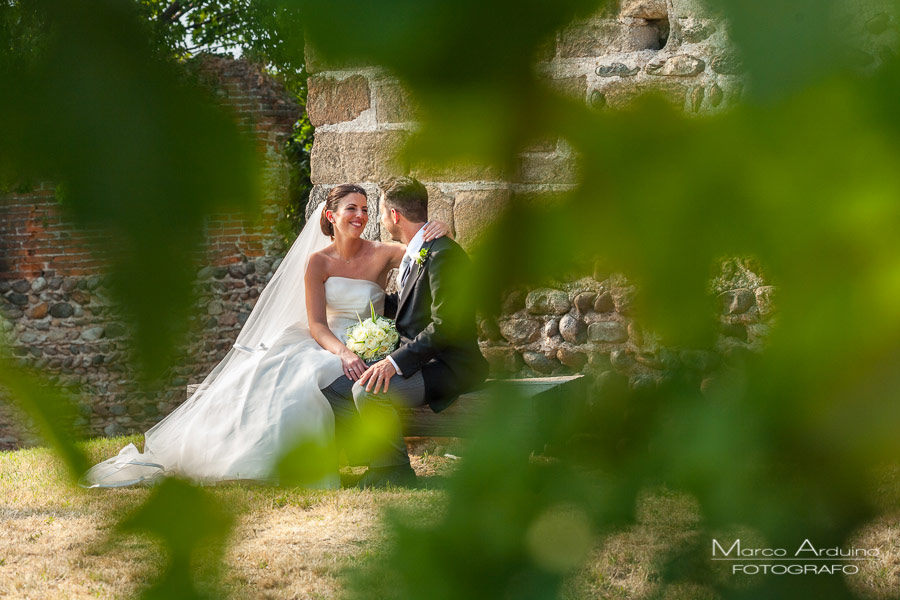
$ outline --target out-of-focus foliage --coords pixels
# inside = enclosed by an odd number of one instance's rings
[[[0,39],[3,51],[0,55],[0,61],[6,64],[15,58],[20,59],[34,54],[41,44],[43,38],[42,31],[42,22],[40,10],[30,2],[23,6],[16,3],[3,2],[0,6]]]
[[[333,443],[319,443],[312,441],[303,441],[286,449],[278,459],[274,475],[280,485],[303,486],[320,485],[325,478],[338,470],[338,446],[344,450],[348,459],[353,463],[367,460],[376,449],[383,448],[395,435],[396,420],[385,414],[376,412],[365,419],[357,419],[346,425],[345,430],[337,433],[341,437]]]
[[[102,230],[110,241],[110,288],[134,323],[134,343],[147,373],[158,374],[171,360],[191,306],[191,292],[194,270],[189,258],[203,237],[199,234],[205,216],[218,210],[252,210],[258,193],[256,157],[249,141],[242,138],[230,117],[202,90],[188,86],[173,65],[155,57],[144,25],[130,6],[116,2],[91,3],[38,1],[46,40],[34,60],[11,61],[0,75],[0,162],[7,178],[22,177],[60,182],[63,207],[79,226]]]
[[[639,321],[676,346],[710,347],[715,322],[706,289],[718,256],[753,253],[778,287],[779,320],[764,354],[728,363],[707,395],[700,395],[694,371],[672,369],[661,387],[638,392],[606,387],[591,399],[591,414],[560,405],[557,421],[509,426],[508,412],[491,415],[448,491],[448,509],[424,529],[395,516],[393,548],[351,588],[357,595],[426,598],[550,597],[558,594],[562,582],[600,536],[632,516],[638,489],[661,481],[690,492],[699,499],[710,532],[736,525],[752,528],[772,547],[790,547],[809,537],[819,548],[838,545],[878,510],[869,492],[873,466],[895,461],[900,453],[900,351],[900,235],[899,122],[896,109],[900,64],[886,52],[879,70],[862,77],[846,67],[851,38],[829,11],[839,3],[724,0],[713,7],[725,17],[748,74],[746,102],[716,116],[689,117],[651,98],[621,112],[594,111],[551,93],[532,69],[537,50],[571,19],[601,8],[595,0],[460,2],[308,0],[272,3],[284,15],[300,9],[313,45],[331,61],[379,63],[394,72],[414,90],[424,123],[409,152],[418,160],[466,159],[511,166],[517,152],[533,139],[562,136],[579,152],[580,185],[552,203],[514,203],[480,252],[484,271],[470,289],[488,300],[506,286],[558,276],[598,257],[640,285]],[[15,175],[50,176],[65,184],[67,204],[82,222],[102,227],[135,251],[151,244],[154,260],[196,238],[210,198],[239,202],[253,194],[249,162],[228,125],[153,58],[156,34],[117,3],[41,0],[38,22],[47,47],[34,57],[19,43],[2,64],[0,163]],[[701,552],[696,564],[673,557],[664,577],[707,584],[725,597],[850,598],[844,578],[820,576],[760,577],[742,588],[713,573]],[[159,358],[184,312],[141,310],[161,275],[139,258],[125,256],[119,297],[145,332],[140,349],[146,360]],[[560,462],[547,465],[527,464],[537,434],[549,428]],[[173,582],[188,591],[189,550],[178,550],[163,586]],[[229,36],[221,21],[200,10],[179,25]],[[169,512],[149,505],[145,528],[160,531]],[[224,521],[201,507],[214,525],[199,530],[225,529]],[[176,227],[151,209],[180,216]],[[284,60],[300,61],[296,44]],[[194,536],[172,546],[192,548]]]
[[[714,392],[702,396],[692,371],[672,370],[658,390],[636,394],[606,392],[593,398],[596,420],[581,420],[579,452],[568,459],[586,469],[576,478],[551,468],[532,479],[519,475],[499,422],[496,443],[481,445],[451,491],[451,513],[434,528],[411,533],[401,526],[394,561],[381,564],[403,597],[476,597],[520,596],[520,589],[538,596],[555,591],[552,570],[528,552],[527,530],[539,526],[538,507],[549,505],[536,490],[551,488],[555,501],[591,517],[597,532],[633,508],[636,489],[659,480],[687,489],[700,499],[709,527],[742,524],[761,532],[771,547],[794,546],[807,537],[821,546],[837,545],[877,510],[869,493],[873,467],[898,457],[900,317],[895,308],[900,289],[898,122],[894,105],[900,64],[887,52],[877,73],[861,76],[850,69],[854,32],[843,29],[836,2],[720,2],[711,7],[727,20],[748,75],[746,102],[716,116],[693,118],[650,98],[620,112],[596,111],[548,92],[530,65],[539,45],[561,24],[598,3],[417,3],[399,0],[370,4],[305,1],[309,39],[328,61],[370,62],[388,67],[412,88],[426,121],[410,150],[412,157],[482,160],[509,166],[531,136],[563,137],[579,152],[580,184],[551,203],[514,203],[480,253],[484,270],[473,290],[490,300],[509,284],[534,283],[572,271],[573,260],[594,256],[640,285],[639,320],[674,346],[711,347],[715,320],[706,285],[719,256],[754,254],[778,286],[779,320],[764,354],[725,367]],[[722,595],[778,598],[850,596],[842,578],[798,576],[755,579],[749,591],[723,586]],[[461,548],[494,549],[495,569],[460,571]],[[510,467],[509,476],[485,477],[479,472],[499,463]],[[681,577],[704,579],[703,572],[673,569]]]
[[[303,64],[296,59],[302,56],[304,40],[299,11],[293,7],[277,4],[269,0],[136,0],[136,4],[144,20],[151,25],[157,43],[164,53],[183,58],[190,58],[200,52],[226,52],[237,53],[251,60],[268,65],[290,78],[298,73]]]
[[[297,98],[303,102],[304,110],[303,115],[299,121],[295,124],[294,131],[287,145],[286,154],[291,163],[292,167],[290,175],[291,179],[289,190],[290,195],[287,202],[282,208],[281,217],[277,224],[278,232],[287,244],[292,243],[305,223],[305,210],[309,200],[309,196],[312,189],[310,156],[314,138],[314,129],[309,120],[308,114],[305,110],[306,94],[305,80],[302,94],[298,93]]]
[[[200,50],[239,46],[246,57],[264,62],[279,74],[291,90],[305,101],[305,73],[302,68],[302,29],[296,24],[296,12],[247,2],[130,3],[113,1],[40,0],[0,3],[0,179],[6,187],[30,181],[57,181],[62,208],[77,225],[105,235],[110,266],[108,284],[118,306],[132,321],[135,354],[148,378],[161,374],[175,356],[191,308],[196,251],[203,239],[202,226],[208,214],[238,210],[251,217],[259,199],[260,165],[251,141],[243,137],[229,115],[205,88],[186,76],[179,61]],[[179,482],[166,482],[120,530],[149,532],[163,538],[170,556],[169,566],[147,597],[198,597],[191,573],[196,548],[220,545],[230,529],[230,520],[199,491]],[[75,480],[86,468],[85,459],[73,442],[66,396],[4,356],[0,360],[0,391],[32,417],[46,440],[61,453]],[[307,152],[312,133],[307,121],[295,137],[296,154]],[[285,36],[276,29],[275,19],[290,20]],[[284,49],[301,62],[288,62]],[[188,30],[195,46],[185,45]]]
[[[281,81],[304,109],[307,95],[307,76],[303,54],[304,39],[301,15],[296,7],[281,6],[268,0],[250,2],[246,0],[134,0],[134,6],[144,29],[143,38],[160,60],[185,62],[203,53],[230,53],[264,65],[269,73]],[[313,129],[304,110],[289,141],[286,154],[292,165],[290,195],[281,210],[278,228],[286,243],[292,242],[304,222],[304,209],[311,189],[309,155],[312,145]],[[48,29],[40,3],[11,1],[0,6],[0,39],[4,40],[5,48],[0,60],[7,61],[38,57],[45,43]],[[0,179],[0,189],[13,185],[28,190],[23,173],[15,173],[12,181]],[[73,31],[79,27],[79,23],[73,23]]]
[[[289,198],[282,207],[277,231],[288,245],[292,242],[303,225],[306,205],[311,188],[309,155],[313,140],[313,130],[305,110],[308,77],[303,54],[304,44],[302,17],[298,8],[267,0],[140,0],[139,7],[146,21],[151,24],[157,46],[163,55],[185,60],[204,52],[220,52],[231,53],[266,66],[268,71],[282,82],[304,110],[287,145],[286,154],[292,166]]]
[[[304,223],[305,209],[311,188],[309,156],[313,141],[313,128],[305,111],[308,78],[304,57],[304,31],[301,11],[296,7],[269,0],[139,0],[140,9],[146,21],[151,24],[155,41],[162,54],[185,60],[204,52],[231,53],[266,66],[269,73],[281,81],[304,110],[287,145],[286,154],[292,168],[289,197],[282,207],[277,225],[278,232],[287,244],[292,243]]]
[[[149,374],[158,374],[171,363],[191,302],[192,252],[198,245],[197,224],[209,213],[230,210],[253,210],[258,194],[256,167],[250,144],[240,139],[225,113],[214,108],[210,97],[184,76],[174,58],[187,59],[202,51],[228,50],[267,65],[305,107],[306,75],[303,63],[303,34],[297,9],[276,6],[269,2],[230,1],[168,2],[145,0],[137,3],[109,2],[86,6],[64,2],[59,11],[53,2],[4,2],[0,8],[0,26],[5,44],[0,62],[5,87],[1,93],[0,189],[42,179],[60,182],[60,197],[77,224],[90,229],[102,227],[124,251],[113,257],[110,284],[135,321],[137,354]],[[291,194],[282,210],[279,233],[290,243],[301,225],[309,190],[309,156],[313,131],[305,111],[287,148],[292,168]],[[235,167],[215,172],[231,161]]]
[[[228,511],[218,504],[214,496],[196,487],[177,479],[167,479],[160,484],[146,501],[132,514],[126,517],[118,526],[119,533],[144,533],[156,537],[162,542],[169,559],[163,573],[154,585],[142,594],[142,598],[166,600],[179,599],[218,598],[222,595],[211,588],[207,581],[202,588],[195,582],[200,555],[214,569],[218,568],[224,549],[224,542],[231,528],[233,517]]]
[[[87,465],[84,455],[75,443],[75,432],[72,424],[75,416],[74,403],[62,390],[52,388],[42,375],[25,369],[15,364],[12,359],[3,352],[0,356],[0,393],[4,397],[14,400],[22,412],[31,415],[42,437],[63,459],[73,482],[84,473]]]

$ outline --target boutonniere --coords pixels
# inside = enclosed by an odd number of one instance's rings
[[[422,248],[419,252],[418,256],[416,257],[415,261],[418,265],[422,266],[430,253],[430,249]]]

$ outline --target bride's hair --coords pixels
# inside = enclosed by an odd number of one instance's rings
[[[332,188],[328,194],[325,201],[325,205],[320,217],[320,224],[322,232],[327,236],[334,238],[334,224],[328,220],[325,213],[329,210],[336,211],[342,198],[353,193],[359,194],[367,199],[367,192],[361,187],[354,184],[341,184]]]

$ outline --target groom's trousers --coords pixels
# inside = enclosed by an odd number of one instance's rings
[[[322,391],[331,405],[334,413],[337,444],[346,450],[348,461],[352,464],[367,464],[373,468],[398,466],[410,463],[398,413],[397,407],[411,408],[422,406],[425,402],[424,380],[420,371],[407,378],[397,374],[391,378],[388,392],[376,394],[342,376]]]

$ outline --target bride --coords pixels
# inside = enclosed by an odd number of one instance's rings
[[[314,465],[320,477],[306,483],[311,487],[336,488],[340,484],[333,452],[334,420],[332,410],[321,390],[343,374],[355,382],[365,371],[365,363],[345,346],[345,330],[361,316],[370,313],[370,302],[379,314],[383,311],[388,272],[400,264],[406,247],[361,239],[369,219],[366,190],[350,183],[334,187],[303,229],[261,295],[232,348],[189,399],[146,433],[143,453],[130,443],[119,454],[92,467],[79,482],[85,487],[123,487],[176,474],[203,483],[232,480],[256,480],[278,483],[274,470],[279,459],[290,449],[299,460],[316,460],[328,455],[327,464]],[[450,227],[435,221],[425,228],[426,240],[445,235]]]

